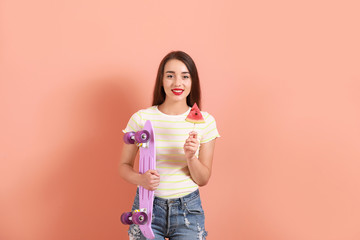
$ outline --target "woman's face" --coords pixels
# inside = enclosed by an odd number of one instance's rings
[[[175,59],[171,59],[165,64],[164,69],[163,85],[166,95],[166,100],[176,101],[185,101],[186,103],[186,98],[189,94],[191,89],[191,83],[192,83],[190,74],[186,66],[182,61]]]

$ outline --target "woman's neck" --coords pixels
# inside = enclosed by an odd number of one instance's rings
[[[158,106],[158,109],[162,112],[168,115],[179,115],[185,113],[189,108],[189,106],[185,103],[187,102],[174,102],[170,103],[165,101],[165,102]]]

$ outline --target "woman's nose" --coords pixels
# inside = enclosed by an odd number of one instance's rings
[[[176,76],[175,80],[175,84],[176,86],[180,86],[181,84],[181,79],[182,81],[181,76]]]

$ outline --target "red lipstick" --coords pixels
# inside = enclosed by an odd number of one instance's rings
[[[181,89],[175,88],[177,89],[172,89],[172,92],[176,95],[181,95],[184,91],[185,90]]]

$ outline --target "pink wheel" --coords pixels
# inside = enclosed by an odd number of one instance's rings
[[[135,132],[129,132],[125,133],[123,138],[125,143],[128,144],[134,144],[135,142]]]
[[[141,225],[143,225],[147,223],[148,219],[148,217],[146,213],[142,212],[135,212],[132,216],[132,220],[134,224]]]
[[[132,212],[126,212],[122,214],[121,217],[121,222],[126,225],[130,225],[133,224],[133,221],[129,218],[132,217]]]
[[[146,130],[142,130],[135,133],[135,141],[139,143],[146,143],[150,138],[150,133]]]

